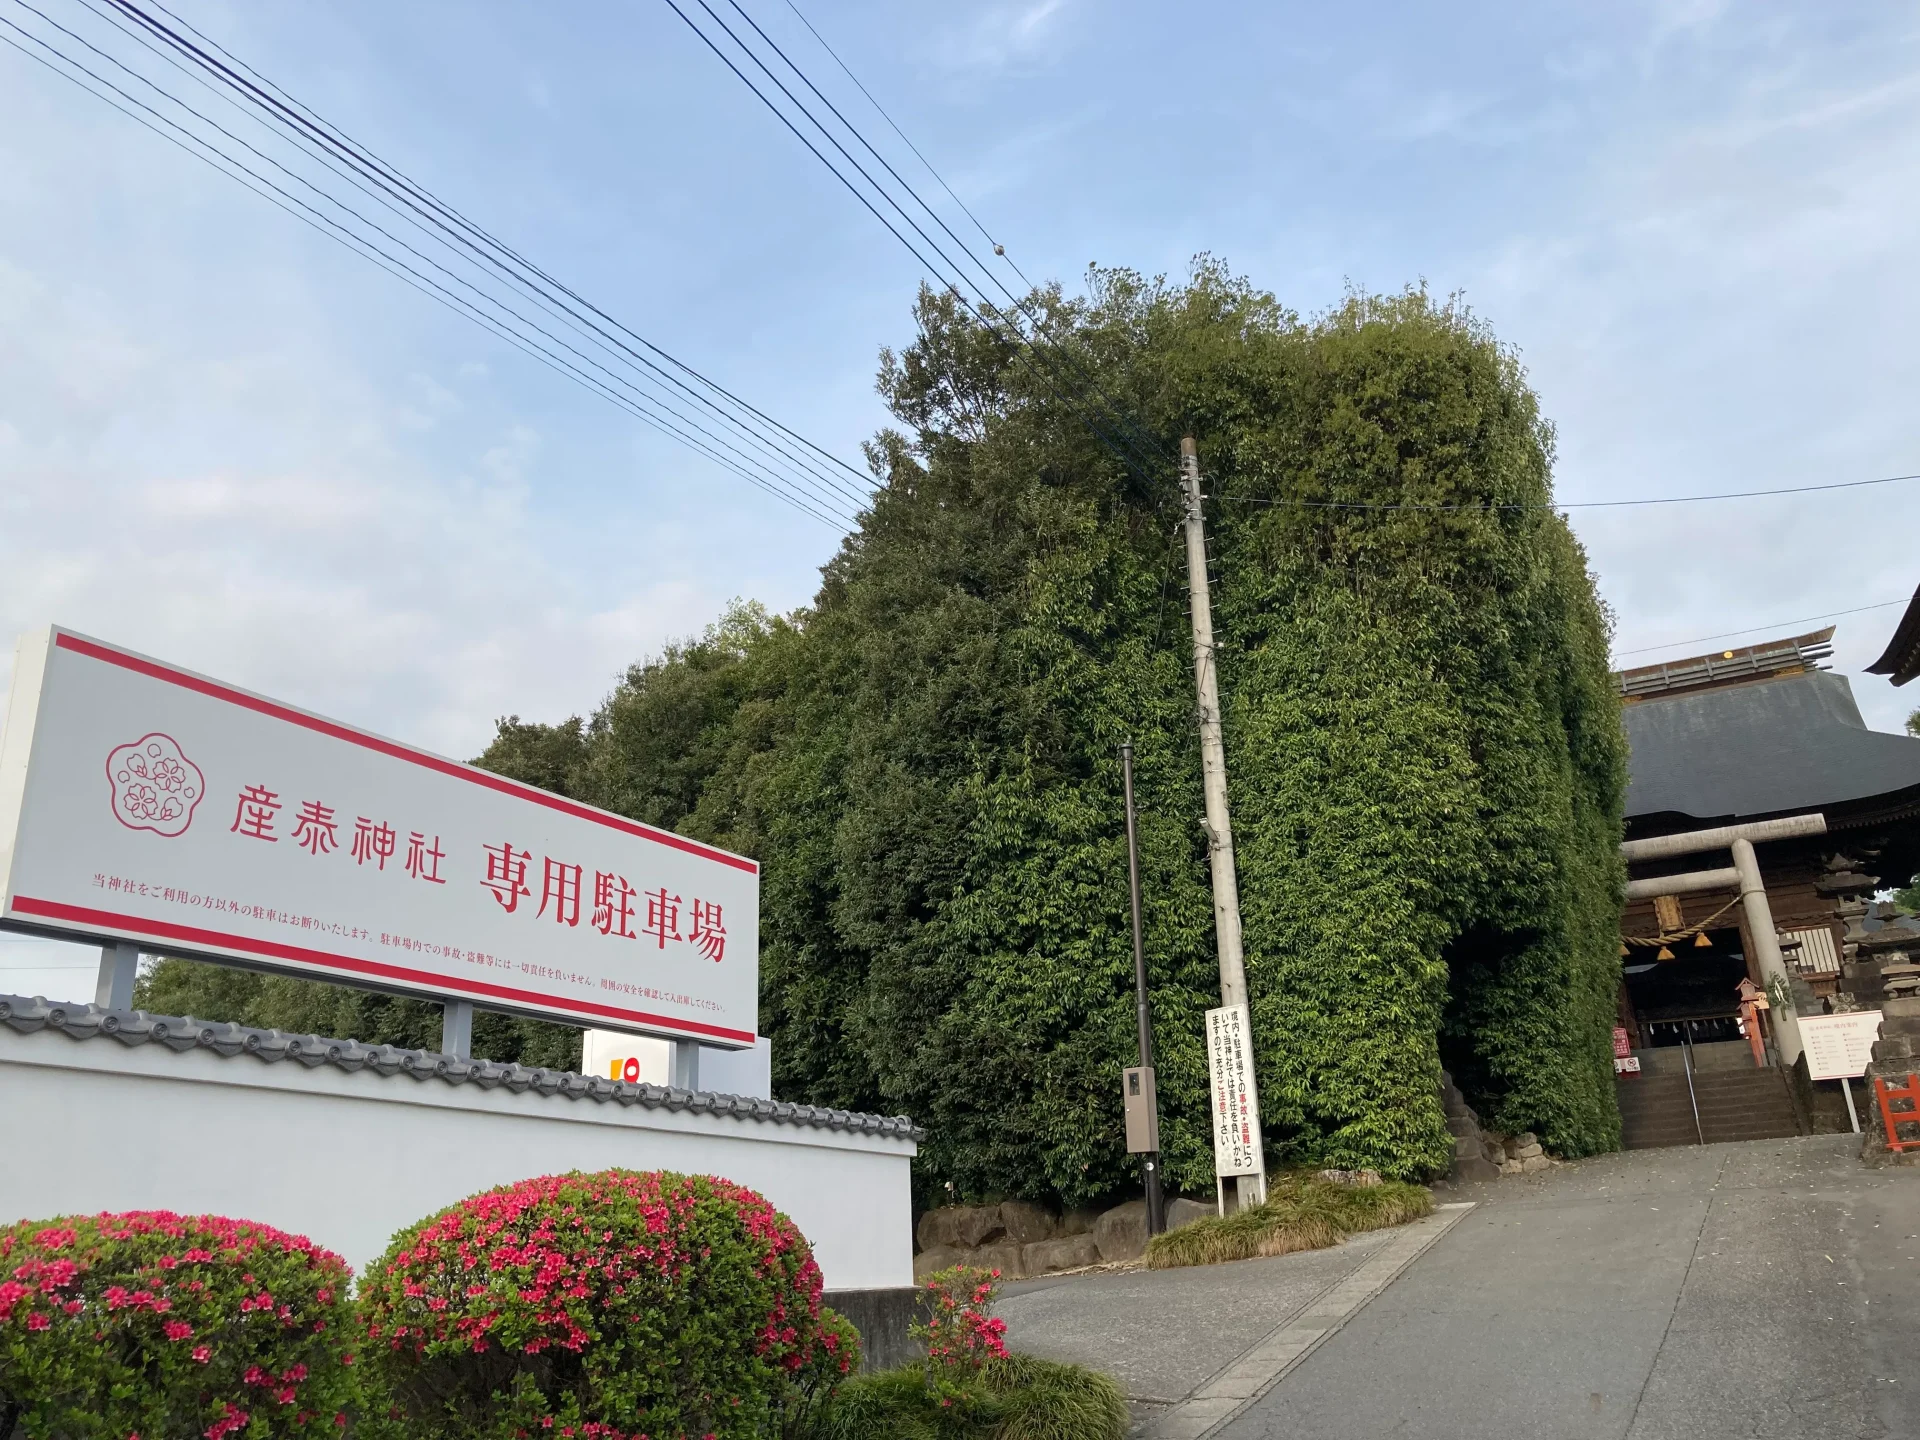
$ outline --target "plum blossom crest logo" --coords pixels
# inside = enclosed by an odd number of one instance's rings
[[[111,788],[111,804],[115,818],[130,829],[151,831],[169,839],[185,832],[206,789],[202,772],[182,751],[177,741],[164,733],[154,732],[111,750],[105,767]]]

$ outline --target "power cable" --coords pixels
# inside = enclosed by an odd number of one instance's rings
[[[1025,315],[1036,331],[1044,335],[1058,347],[1058,339],[1046,330],[1043,319],[1027,300],[1010,289],[993,271],[991,266],[974,254],[970,246],[956,234],[940,213],[932,207],[889,161],[844,114],[807,74],[787,53],[753,18],[738,0],[727,0],[731,6],[753,30],[760,39],[827,109],[840,124],[886,171],[924,213],[928,215],[968,260],[972,262],[974,269],[1005,296],[1006,300]],[[1176,469],[1178,462],[1174,452],[1162,442],[1143,434],[1129,415],[1108,395],[1096,376],[1080,364],[1078,357],[1061,346],[1051,353],[1073,369],[1083,387],[1092,389],[1099,397],[1105,409],[1105,417],[1111,420],[1117,420],[1130,444],[1137,447],[1143,446],[1149,451],[1157,451],[1159,460]],[[1002,306],[987,300],[987,305],[997,317],[1008,322],[1018,332],[1018,322],[1011,320]],[[919,152],[916,147],[914,152],[921,162],[951,196],[953,191]],[[710,15],[714,13],[705,0],[698,0]],[[1004,248],[999,246],[989,238],[990,242],[1000,254],[1004,255]],[[890,201],[904,217],[905,213],[897,203]],[[986,234],[976,217],[974,224]],[[765,71],[765,65],[760,65],[763,72],[771,74]],[[840,62],[842,69],[846,69],[844,62]],[[891,118],[881,114],[892,124]],[[736,44],[741,43],[735,35]],[[800,16],[804,24],[806,17]],[[894,125],[896,133],[900,127]],[[863,94],[868,93],[861,86]],[[964,271],[960,271],[961,275],[965,278]],[[909,140],[909,148],[914,148]],[[984,301],[984,291],[980,294]],[[1029,290],[1033,289],[1029,281]],[[966,209],[963,203],[960,208]]]
[[[749,456],[692,418],[664,403],[659,396],[645,395],[627,381],[517,311],[478,289],[380,226],[370,221],[357,210],[314,186],[302,176],[272,157],[203,115],[148,79],[36,9],[24,0],[17,0],[22,6],[45,19],[55,28],[115,65],[126,73],[184,109],[218,132],[307,188],[320,198],[333,205],[468,290],[482,301],[493,305],[533,331],[567,350],[587,365],[601,372],[610,383],[633,392],[634,399],[629,403],[623,396],[616,401],[634,413],[655,423],[655,427],[691,445],[717,460],[721,459],[709,447],[694,441],[675,425],[665,421],[644,402],[651,400],[656,405],[663,405],[680,423],[698,432],[735,457],[740,463],[723,462],[735,473],[745,475],[739,464],[743,464],[756,470],[775,486],[768,492],[789,500],[798,499],[785,477],[776,471],[770,470],[755,457]],[[257,182],[271,190],[282,199],[298,207],[330,230],[338,232],[333,238],[350,235],[362,244],[376,247],[374,243],[342,226],[334,218],[323,214],[245,164],[170,120],[62,52],[55,51],[65,60],[157,119],[162,123],[212,150]],[[471,304],[448,291],[441,285],[402,260],[386,255],[387,259],[405,271],[416,283],[415,288],[425,287],[425,293],[478,320],[482,318]],[[532,349],[523,343],[519,348],[550,361],[558,359],[550,351],[534,342],[530,342]],[[586,380],[570,362],[561,362],[560,371],[578,380]],[[602,382],[595,380],[589,385],[603,395],[607,393]],[[838,519],[843,523],[852,523],[850,517],[839,514]],[[18,33],[26,34],[10,22],[0,21],[7,24]],[[45,45],[44,41],[35,37],[35,43]]]
[[[207,138],[172,120],[43,37],[0,17],[0,24],[48,54],[44,56],[4,35],[0,40],[315,229],[437,301],[465,315],[495,335],[738,476],[829,525],[843,528],[855,522],[840,503],[820,497],[817,484],[807,489],[795,484],[791,463],[782,468],[745,453],[660,395],[643,395],[625,379],[489,293],[458,276],[311,181],[30,4],[17,0],[21,8],[133,77],[199,122],[288,176],[320,199],[441,273],[474,295],[485,309],[478,308],[337,217],[317,209]],[[576,365],[514,328],[516,321],[581,359]],[[583,364],[600,371],[605,380],[585,372]],[[633,394],[615,394],[608,385],[618,385]],[[692,368],[673,362],[706,383]],[[311,156],[327,165],[327,155]]]
[[[257,86],[127,0],[81,0],[89,5],[109,4],[267,114],[334,172],[342,174],[336,159],[352,168],[343,177],[399,214],[395,198],[410,212],[403,217],[445,245],[450,241],[533,297],[537,303],[610,353],[617,352],[710,411],[761,448],[779,455],[778,464],[800,464],[857,506],[867,503],[869,478],[611,318],[435,196],[330,127],[312,111],[209,40],[210,45],[261,82]],[[861,482],[858,489],[836,474],[820,469],[820,460],[797,452],[777,436],[770,439],[605,329],[570,309],[552,293],[556,290],[690,378]]]
[[[1489,503],[1467,502],[1439,504],[1346,502],[1226,495],[1214,497],[1225,501],[1263,507],[1329,509],[1367,511],[1483,512],[1496,511],[1556,511],[1684,504],[1844,490],[1920,479],[1920,474],[1903,474],[1862,480],[1760,490],[1667,497],[1651,497],[1616,500],[1537,503]]]
[[[967,297],[946,271],[936,265],[881,212],[874,202],[800,130],[791,117],[735,63],[732,57],[674,0],[664,0],[667,5],[869,212],[892,234],[939,283],[1009,349],[1014,359],[1048,387],[1067,409],[1076,415],[1129,473],[1151,485],[1151,479],[1102,424],[1074,405],[1050,378],[1040,374],[1029,355],[1039,355],[1041,347],[1021,343],[1022,336],[1010,339],[988,314],[988,307]],[[895,210],[928,247],[940,255],[954,274],[965,280],[963,272],[888,193],[771,71],[753,50],[702,0],[695,0],[735,45],[787,98],[790,104],[847,160],[881,199]]]
[[[1912,603],[1912,596],[1904,598],[1768,624],[1748,627],[1738,630],[1684,640],[1663,643],[1614,652],[1614,658],[1646,653],[1657,650],[1689,646],[1764,631],[1786,629],[1798,625]]]

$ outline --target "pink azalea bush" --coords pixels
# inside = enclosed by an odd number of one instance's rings
[[[403,1231],[363,1280],[361,1306],[371,1407],[359,1433],[419,1440],[508,1440],[549,1435],[597,1440],[731,1440],[779,1433],[785,1413],[854,1369],[859,1352],[851,1327],[821,1307],[821,1274],[799,1229],[758,1193],[714,1177],[612,1170],[534,1178],[471,1197]]]
[[[304,1238],[245,1220],[141,1211],[21,1222],[0,1230],[0,1432],[41,1440],[170,1440],[332,1435],[347,1423],[353,1389],[351,1271],[341,1258]]]
[[[991,1314],[1002,1272],[957,1265],[930,1275],[923,1288],[924,1319],[913,1324],[912,1334],[924,1344],[931,1368],[963,1378],[978,1374],[992,1361],[1006,1359],[1005,1321]]]

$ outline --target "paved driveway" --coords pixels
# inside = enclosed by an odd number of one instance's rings
[[[1441,1234],[1362,1237],[1337,1250],[1233,1266],[1039,1282],[1004,1305],[1015,1346],[1095,1364],[1120,1378],[1138,1402],[1139,1434],[1246,1440],[1447,1440],[1509,1435],[1555,1440],[1714,1440],[1718,1437],[1816,1440],[1920,1435],[1920,1169],[1870,1170],[1859,1165],[1855,1136],[1820,1137],[1615,1155],[1447,1194],[1474,1207],[1435,1217]]]

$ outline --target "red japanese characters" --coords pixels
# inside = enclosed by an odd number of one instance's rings
[[[112,792],[111,803],[115,818],[131,829],[146,830],[170,839],[186,832],[206,786],[200,769],[185,756],[177,742],[165,734],[154,732],[115,748],[107,756],[106,769]]]
[[[588,924],[603,935],[632,940],[650,938],[656,949],[664,949],[668,941],[695,944],[707,959],[719,964],[725,953],[726,935],[721,904],[696,898],[691,905],[691,934],[681,932],[683,897],[665,888],[639,893],[624,875],[595,870]],[[577,929],[583,908],[584,866],[542,856],[541,891],[534,917]],[[507,913],[516,913],[522,901],[534,898],[527,880],[533,854],[506,842],[485,846],[486,870],[481,883]],[[634,928],[636,900],[644,901],[638,933]]]

